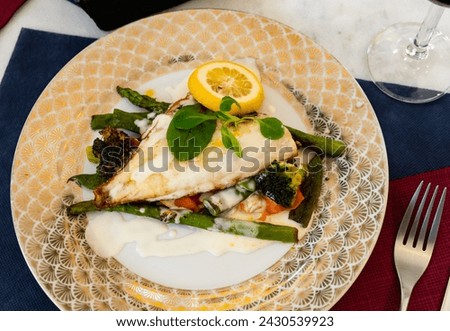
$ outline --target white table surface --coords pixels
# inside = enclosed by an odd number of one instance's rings
[[[179,9],[202,8],[218,8],[239,10],[268,17],[288,25],[308,36],[324,47],[340,61],[356,78],[369,79],[369,74],[366,62],[366,50],[375,34],[389,25],[398,22],[422,22],[430,3],[426,0],[275,0],[192,0],[174,8]],[[18,36],[22,27],[81,36],[98,38],[109,33],[99,29],[84,11],[76,5],[65,0],[28,0],[16,13],[4,28],[0,29],[0,79],[2,78]],[[438,26],[439,30],[450,36],[450,10],[446,10]]]

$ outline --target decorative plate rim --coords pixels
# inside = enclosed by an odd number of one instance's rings
[[[11,178],[11,206],[16,234],[20,248],[32,273],[48,297],[61,309],[187,309],[287,309],[330,309],[346,292],[362,271],[373,250],[380,233],[386,209],[389,181],[386,149],[380,126],[370,103],[358,83],[341,64],[320,45],[286,25],[265,17],[238,11],[213,9],[189,9],[169,12],[145,18],[125,26],[97,40],[71,59],[51,81],[39,97],[24,125],[15,152]],[[75,132],[87,124],[86,118],[73,121],[67,114],[55,113],[55,108],[65,109],[77,102],[83,102],[83,110],[74,111],[76,116],[87,115],[106,108],[102,102],[111,97],[104,87],[122,81],[138,84],[164,73],[168,66],[175,70],[192,67],[192,63],[210,57],[215,58],[230,54],[237,55],[236,50],[225,49],[222,43],[232,47],[225,39],[231,35],[241,37],[236,43],[264,53],[264,58],[260,59],[264,73],[290,91],[300,106],[305,109],[316,133],[350,139],[349,151],[341,161],[342,170],[334,164],[329,165],[333,171],[344,172],[347,179],[358,164],[366,162],[363,172],[354,171],[355,183],[370,184],[370,176],[378,177],[375,190],[361,193],[362,200],[377,208],[371,224],[366,224],[368,209],[356,211],[361,213],[361,223],[374,229],[366,229],[368,237],[363,256],[347,279],[343,276],[344,286],[332,290],[331,299],[323,304],[312,304],[313,298],[307,297],[304,303],[296,301],[296,296],[306,295],[302,287],[295,287],[296,292],[283,298],[271,297],[267,300],[235,299],[235,306],[191,302],[186,305],[170,305],[179,291],[175,289],[164,304],[152,298],[152,283],[138,278],[137,283],[131,283],[126,294],[115,288],[107,288],[104,293],[81,293],[88,290],[81,275],[76,275],[83,258],[90,257],[95,264],[95,254],[81,243],[84,254],[70,251],[67,246],[80,244],[73,238],[83,233],[81,229],[67,223],[60,203],[71,199],[71,191],[61,187],[61,178],[75,167],[77,154],[69,152],[73,145],[46,149],[46,139],[54,140]],[[162,45],[145,61],[146,44],[140,50],[136,42],[157,33],[157,29],[163,29],[159,36],[166,37],[168,32],[172,39],[189,43],[185,48],[158,40]],[[342,205],[344,198],[355,199],[356,189],[340,183],[348,193],[343,197],[335,197],[333,191],[323,187],[322,198],[331,199],[330,206],[321,206],[323,212],[329,207],[344,208],[336,211],[337,215],[350,214]],[[39,150],[40,154],[59,175],[59,181],[55,181],[48,169],[37,159],[29,155],[30,148]],[[53,260],[60,262],[64,253],[76,261],[64,260],[59,274],[45,270]],[[37,199],[26,200],[32,196],[21,188],[21,183],[38,190]],[[47,125],[60,124],[50,133],[42,133],[42,121]],[[87,88],[99,89],[101,96],[79,94]],[[317,295],[326,282],[330,283],[330,272],[321,283],[315,278],[306,281],[319,282]],[[218,33],[219,28],[224,28],[224,32],[217,35],[219,41],[209,39],[208,29]],[[363,117],[349,119],[344,108],[351,111],[358,111]],[[132,277],[125,270],[105,277]],[[336,226],[326,215],[324,223],[315,227]],[[196,17],[205,27],[196,30],[192,17]],[[100,59],[97,69],[89,65],[93,58]],[[277,57],[273,57],[266,51],[276,46]],[[86,267],[91,279],[98,270]],[[117,59],[128,60],[127,66],[116,64]],[[214,51],[204,48],[193,49],[200,44],[212,47]],[[121,268],[108,260],[107,267],[113,265],[114,272]],[[59,197],[52,196],[47,190],[60,191]],[[315,222],[321,222],[320,211],[315,212]],[[370,141],[358,141],[355,137],[370,137]],[[35,168],[40,170],[38,180],[31,170]],[[241,34],[242,29],[252,33],[250,38]],[[299,53],[298,49],[310,52],[305,58]],[[195,33],[201,42],[187,38]],[[374,154],[366,157],[370,147],[375,148]],[[288,291],[299,284],[293,283],[283,290]],[[163,68],[159,67],[163,58],[168,64]],[[286,70],[294,70],[296,75],[286,75]],[[179,31],[180,26],[188,29],[188,34]],[[97,275],[100,286],[106,280]],[[55,156],[55,151],[71,160]],[[78,226],[82,228],[83,220],[77,218]],[[286,262],[299,261],[299,255]],[[104,297],[116,291],[117,297]],[[307,72],[306,78],[299,75],[302,70]],[[273,273],[258,283],[267,282]],[[94,79],[88,80],[81,77],[86,74]],[[50,199],[48,204],[39,205],[46,199]],[[126,56],[127,46],[133,50]],[[40,251],[39,246],[45,246],[46,251]],[[296,67],[287,69],[286,63]],[[307,240],[314,240],[315,236],[309,236]],[[340,97],[337,101],[332,91]],[[333,272],[342,271],[337,266]],[[302,43],[304,50],[295,43]],[[152,59],[159,55],[159,62]],[[219,22],[218,16],[227,23]],[[157,290],[166,291],[156,285]],[[339,185],[339,177],[334,179]],[[359,153],[361,148],[366,154]]]

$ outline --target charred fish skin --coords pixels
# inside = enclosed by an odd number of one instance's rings
[[[234,134],[239,141],[244,152],[243,157],[238,157],[230,150],[224,147],[221,138],[221,124],[218,124],[210,143],[201,154],[189,161],[177,161],[170,152],[165,134],[173,116],[162,114],[156,117],[152,125],[144,135],[136,153],[132,156],[127,165],[107,182],[99,187],[94,191],[96,204],[98,208],[137,201],[155,201],[169,199],[175,199],[185,196],[226,188],[234,185],[241,180],[253,176],[266,167],[274,160],[279,161],[289,159],[297,155],[297,146],[289,131],[285,129],[284,135],[280,139],[272,140],[263,137],[259,129],[258,124],[253,121],[246,121],[233,128]]]

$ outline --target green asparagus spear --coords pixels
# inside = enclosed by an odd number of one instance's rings
[[[94,130],[100,130],[108,127],[125,129],[136,133],[140,133],[140,128],[136,125],[136,121],[139,121],[147,118],[148,113],[146,112],[129,113],[118,109],[114,109],[113,113],[97,115],[93,115],[91,121],[91,128]]]
[[[115,211],[155,218],[167,223],[181,224],[208,230],[267,240],[278,241],[288,243],[294,243],[298,241],[298,230],[292,227],[261,223],[215,217],[211,215],[205,214],[195,213],[187,211],[177,211],[171,210],[149,203],[128,203],[130,204],[119,205],[102,209],[102,211]],[[93,201],[83,201],[73,205],[68,208],[68,214],[75,215],[100,210],[95,205]]]
[[[290,132],[294,139],[299,141],[303,146],[307,147],[309,146],[315,149],[321,154],[325,154],[332,157],[336,157],[340,156],[344,153],[346,146],[343,142],[338,140],[326,137],[311,135],[294,128],[287,126],[286,127]]]
[[[123,88],[117,85],[117,91],[121,96],[126,98],[133,104],[139,107],[146,109],[151,112],[154,112],[158,114],[162,113],[166,111],[170,105],[169,103],[158,101],[156,99],[149,96],[140,94],[140,93],[129,88]]]
[[[321,157],[317,155],[309,162],[308,167],[308,175],[303,181],[300,187],[301,192],[304,194],[305,199],[297,208],[290,211],[289,216],[290,219],[295,221],[301,225],[306,228],[310,221],[313,212],[317,204],[320,195],[323,178],[323,170],[322,161]]]
[[[254,180],[251,177],[250,179],[246,179],[236,184],[235,186],[225,189],[213,194],[207,198],[202,201],[204,205],[210,213],[214,216],[216,216],[223,212],[232,208],[248,197],[252,193],[255,191],[256,187]]]
[[[232,234],[249,237],[266,240],[278,241],[288,243],[294,243],[298,241],[298,231],[296,228],[285,226],[275,225],[268,223],[262,223],[239,220],[235,219],[221,218],[203,214],[188,213],[180,218],[177,223],[201,228],[209,230]]]

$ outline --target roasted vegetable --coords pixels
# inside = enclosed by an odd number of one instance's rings
[[[303,202],[296,208],[290,211],[289,216],[290,219],[295,221],[301,225],[306,228],[310,221],[313,212],[317,205],[318,200],[320,195],[323,178],[323,171],[322,160],[320,156],[316,156],[308,163],[308,174],[300,185],[300,189],[303,194],[305,198]]]
[[[92,190],[102,184],[107,180],[106,178],[101,176],[97,173],[93,173],[95,174],[81,174],[73,176],[68,179],[68,183],[70,181],[74,182],[78,185]]]
[[[106,179],[111,177],[128,162],[129,158],[136,149],[139,143],[138,139],[129,136],[122,131],[109,127],[107,127],[99,132],[101,133],[103,139],[97,138],[95,139],[93,144],[92,151],[95,157],[97,157],[100,161],[97,167],[97,174]]]
[[[143,95],[136,91],[129,88],[124,88],[117,86],[116,90],[120,96],[127,98],[131,103],[147,111],[131,113],[123,111],[119,109],[114,109],[113,113],[94,115],[92,116],[91,127],[94,130],[100,130],[108,127],[124,129],[137,133],[142,133],[137,122],[147,119],[149,125],[156,115],[166,112],[170,104],[168,103],[156,100],[156,99],[146,95]]]
[[[296,198],[297,192],[303,178],[306,174],[306,172],[303,168],[299,168],[295,165],[287,162],[283,162],[273,161],[271,165],[259,174],[255,176],[256,189],[266,196],[285,208],[291,208]]]
[[[80,174],[70,177],[68,180],[76,183],[78,185],[93,190],[105,182],[114,175],[116,171],[122,168],[128,161],[134,151],[138,146],[139,140],[131,137],[122,131],[109,127],[107,127],[99,132],[103,138],[96,138],[94,141],[93,146],[89,146],[86,153],[90,154],[89,159],[98,163],[95,174]]]
[[[149,124],[151,121],[148,117],[149,113],[145,112],[131,113],[123,111],[119,109],[114,109],[113,113],[94,115],[92,116],[91,125],[92,130],[101,130],[107,127],[125,129],[136,133],[140,133],[140,128],[136,125],[136,121],[142,121],[143,119],[147,119]]]
[[[93,154],[93,150],[92,146],[87,146],[86,149],[86,154],[88,161],[92,162],[90,163],[98,164],[100,162],[99,158],[98,158]]]
[[[120,96],[127,98],[131,103],[141,108],[147,109],[150,112],[154,112],[157,114],[163,113],[167,110],[170,105],[169,103],[158,101],[156,99],[146,95],[143,95],[136,91],[129,88],[123,88],[118,85],[116,89]]]
[[[340,156],[344,153],[346,146],[343,142],[338,140],[327,137],[311,135],[304,132],[300,130],[292,128],[293,127],[285,126],[290,132],[292,136],[296,141],[300,142],[302,146],[306,147],[310,147],[314,149],[320,155],[324,154],[331,157],[336,157]]]
[[[174,200],[173,202],[176,207],[187,209],[195,212],[199,212],[203,207],[203,206],[200,200],[200,194],[194,194],[196,195],[186,196],[182,197]]]
[[[118,205],[102,209],[102,211],[114,211],[155,218],[167,223],[172,223],[181,224],[208,230],[249,237],[260,239],[278,241],[288,243],[294,243],[298,241],[298,230],[292,227],[263,223],[253,222],[217,217],[207,214],[194,213],[184,210],[172,210],[150,203],[128,203],[130,204]],[[99,210],[93,201],[84,201],[74,204],[68,208],[68,214],[75,215]]]
[[[216,216],[223,212],[228,210],[232,208],[248,197],[248,196],[255,191],[256,187],[253,178],[249,178],[239,182],[234,186],[217,192],[208,197],[202,201],[204,205],[210,213],[214,216]]]

